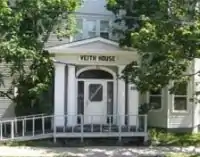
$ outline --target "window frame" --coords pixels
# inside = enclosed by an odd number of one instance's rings
[[[92,83],[88,85],[88,98],[87,99],[91,102],[98,103],[102,102],[104,98],[103,97],[103,91],[104,93],[103,89],[103,85],[98,83]],[[91,86],[96,86],[99,88],[95,88],[97,89],[95,94],[93,91],[91,94],[91,90],[93,87]],[[101,95],[100,93],[100,99],[97,100],[93,98],[97,98],[95,97],[100,91]],[[101,86],[98,87],[99,84]],[[96,95],[93,95],[94,94]]]
[[[189,89],[190,83],[188,80],[186,88],[186,94],[184,95],[177,95],[173,93],[172,95],[171,93],[172,97],[172,102],[171,100],[172,104],[172,113],[188,113],[189,109],[189,105],[188,107],[189,101]],[[179,110],[175,109],[175,98],[186,98],[186,109],[184,110]],[[173,86],[174,85],[174,81],[170,84]]]
[[[93,37],[90,37],[89,34],[90,33],[95,33],[95,36],[94,37],[97,36],[98,36],[98,25],[97,20],[93,19],[86,19],[85,22],[86,30],[87,34],[87,38],[93,38]],[[87,28],[90,28],[88,26],[88,22],[91,22],[92,20],[95,24],[95,31],[91,31]],[[84,31],[84,30],[83,29],[83,31]]]
[[[111,25],[111,21],[109,20],[100,20],[99,25],[99,35],[101,38],[101,33],[108,33],[108,40],[110,38],[111,34],[110,32],[112,31],[109,31]],[[108,28],[105,32],[105,30],[101,30],[101,22],[104,22],[102,21],[107,22],[108,22]]]
[[[159,94],[151,94],[149,90],[147,93],[147,103],[150,103],[150,97],[160,97],[161,101],[161,107],[158,109],[153,109],[148,112],[159,112],[163,110],[163,106],[164,102],[163,97],[164,89],[161,89],[161,93]]]
[[[73,40],[77,40],[76,41],[84,39],[83,38],[84,31],[83,33],[84,29],[84,19],[82,18],[76,18],[76,26],[78,30],[78,32],[73,35]],[[78,28],[78,20],[81,24],[81,28]],[[77,39],[78,34],[79,35],[81,36],[81,39]]]
[[[101,17],[97,19],[94,18],[96,17],[85,18],[87,17],[77,17],[77,20],[82,20],[82,39],[93,38],[93,37],[89,36],[90,32],[93,33],[95,33],[95,36],[94,37],[101,37],[101,33],[108,33],[108,41],[112,36],[112,31],[110,31],[112,24],[112,19],[103,19],[103,17]],[[96,28],[96,30],[94,31],[89,31],[88,26],[88,22],[89,22],[91,21],[95,22]],[[108,30],[106,31],[101,31],[101,21],[105,21],[108,22]],[[75,34],[73,35],[71,40],[73,41],[77,41],[75,37],[77,35]]]

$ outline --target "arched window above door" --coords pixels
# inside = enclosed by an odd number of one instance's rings
[[[84,71],[78,75],[78,78],[83,79],[113,79],[112,73],[111,75],[109,72],[103,70],[99,70],[93,69],[92,70],[88,70]]]

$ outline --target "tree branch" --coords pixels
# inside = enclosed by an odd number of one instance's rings
[[[57,26],[59,15],[60,17],[60,14],[56,16],[52,21],[55,21],[53,22],[54,24],[49,25],[48,29],[47,27],[47,32],[45,36],[43,37],[42,48],[44,48],[46,42],[48,42],[48,40],[53,29],[56,24]]]
[[[196,75],[200,73],[200,70],[196,72],[191,74],[186,74],[183,76],[192,76]]]

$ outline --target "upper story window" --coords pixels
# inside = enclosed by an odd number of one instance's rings
[[[76,39],[74,40],[81,40],[83,37],[83,19],[77,19],[76,21],[77,33],[76,33],[74,38]]]
[[[174,94],[174,101],[173,105],[174,103],[173,107],[175,111],[183,111],[187,110],[187,90],[188,84],[187,82],[181,83],[179,83],[179,84],[175,82],[174,85],[175,89]]]
[[[88,34],[88,37],[91,38],[96,36],[97,32],[97,24],[96,20],[88,20],[86,23],[87,27],[86,27],[88,31],[87,30]]]
[[[74,40],[78,40],[82,39],[91,38],[95,37],[100,36],[104,38],[109,39],[110,35],[110,21],[108,20],[92,19],[84,19],[79,18],[81,19],[77,19],[77,32],[74,37]]]
[[[105,21],[103,20],[101,21],[100,22],[100,36],[107,39],[109,38],[109,21]]]
[[[161,109],[162,105],[162,90],[159,90],[155,91],[151,90],[149,93],[149,104],[151,105],[154,110],[156,110]]]

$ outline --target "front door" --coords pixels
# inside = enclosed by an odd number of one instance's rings
[[[107,113],[107,106],[106,102],[107,98],[107,85],[106,81],[102,80],[87,80],[89,81],[85,81],[85,92],[84,90],[85,95],[84,112],[84,123],[87,124],[104,124],[106,123]]]

